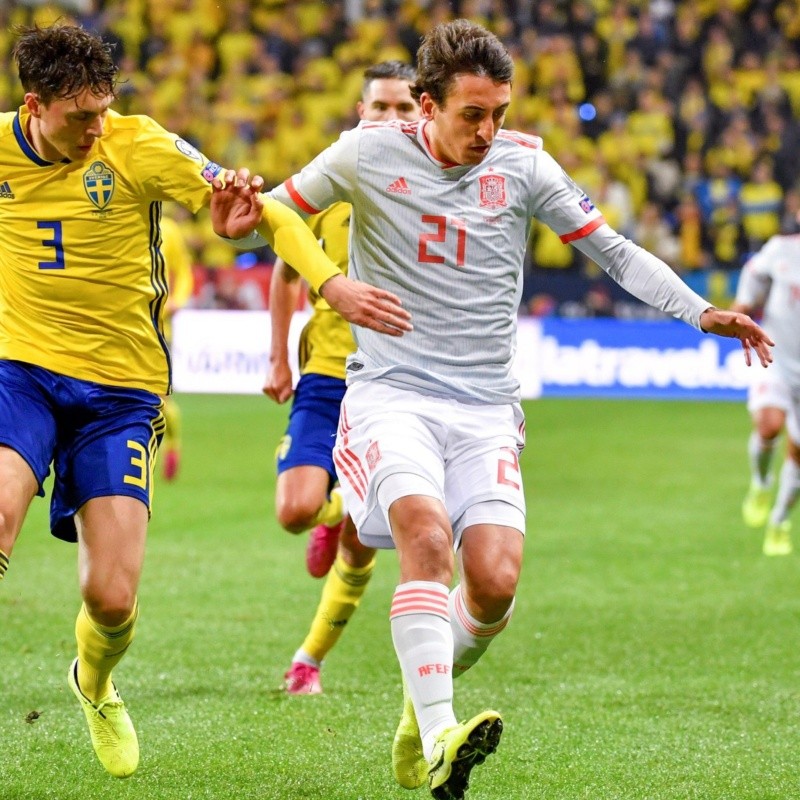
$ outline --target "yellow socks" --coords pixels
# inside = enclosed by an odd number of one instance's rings
[[[340,522],[344,516],[344,504],[342,494],[340,489],[336,487],[330,493],[328,498],[312,521],[309,527],[315,527],[321,524],[332,527]]]
[[[7,570],[9,559],[8,555],[4,551],[0,549],[0,580],[2,580]]]
[[[122,625],[114,627],[103,626],[90,618],[84,604],[81,608],[76,621],[75,631],[78,647],[78,683],[82,692],[94,704],[108,695],[111,690],[111,670],[121,659],[134,637],[135,625],[138,614],[138,601],[131,615]]]
[[[326,579],[321,598],[309,631],[301,649],[306,654],[318,662],[322,661],[338,640],[346,624],[355,611],[370,579],[375,565],[375,557],[366,567],[358,568],[348,566],[339,553]]]

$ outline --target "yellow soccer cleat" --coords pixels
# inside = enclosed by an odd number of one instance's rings
[[[429,782],[431,793],[436,800],[462,800],[467,789],[470,773],[473,767],[479,765],[497,748],[503,729],[502,719],[497,711],[487,710],[477,715],[468,721],[443,731],[436,741],[430,761]]]
[[[791,529],[791,524],[789,520],[785,520],[777,524],[770,523],[767,527],[763,547],[763,553],[768,556],[775,556],[788,555],[792,552],[793,547],[790,535]]]
[[[81,691],[77,682],[77,657],[70,667],[68,675],[68,684],[79,701],[87,720],[94,750],[103,767],[112,775],[119,778],[125,778],[131,776],[137,768],[139,759],[139,748],[136,732],[119,694],[112,683],[112,694],[96,704],[91,702]]]
[[[428,763],[424,757],[420,733],[412,701],[403,682],[404,703],[402,715],[392,744],[392,765],[395,778],[402,787],[408,789],[416,789],[424,784],[428,775]]]
[[[771,493],[769,489],[751,485],[742,504],[742,516],[745,524],[749,527],[758,528],[766,524],[769,514],[771,502]]]

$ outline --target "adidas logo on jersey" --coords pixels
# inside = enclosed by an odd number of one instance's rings
[[[15,196],[8,183],[9,182],[5,181],[0,184],[0,199],[15,199]]]
[[[411,195],[411,191],[404,177],[400,177],[388,186],[386,190],[389,193],[395,193],[407,195]]]

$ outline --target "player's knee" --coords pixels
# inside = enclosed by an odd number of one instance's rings
[[[500,569],[487,573],[479,580],[472,583],[469,588],[469,594],[472,601],[480,610],[480,617],[489,622],[502,618],[511,606],[515,596],[517,585],[518,575],[515,570],[510,567],[506,570]]]
[[[759,437],[765,442],[773,444],[782,432],[782,423],[770,421],[759,423],[757,430]]]
[[[289,498],[279,503],[276,510],[276,516],[279,523],[284,530],[296,534],[306,531],[311,525],[321,506],[305,498]]]
[[[394,528],[394,537],[400,560],[401,576],[404,581],[413,580],[426,580],[450,585],[454,571],[454,560],[451,537],[448,532],[437,526],[416,528],[399,532]]]
[[[7,553],[9,553],[20,532],[26,511],[13,508],[0,508],[0,547]]]
[[[122,625],[129,619],[134,610],[136,601],[136,591],[129,591],[121,587],[100,593],[94,592],[88,586],[83,597],[90,618],[101,625],[108,627],[116,627]]]
[[[772,442],[782,433],[785,422],[785,414],[782,410],[775,408],[766,408],[754,416],[755,427],[759,436],[763,441]]]
[[[10,554],[12,548],[19,532],[20,525],[18,521],[10,515],[0,511],[0,547],[6,554]]]

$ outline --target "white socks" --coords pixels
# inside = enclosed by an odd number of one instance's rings
[[[390,616],[393,642],[406,684],[414,705],[426,758],[430,758],[436,737],[443,730],[456,724],[452,703],[453,697],[452,677],[453,639],[448,612],[448,588],[440,583],[425,581],[412,581],[398,585],[395,591]]]
[[[425,757],[429,759],[437,736],[445,729],[457,724],[453,708],[453,679],[474,665],[487,649],[493,638],[506,627],[513,610],[513,604],[499,621],[487,624],[478,621],[467,611],[459,584],[450,593],[444,584],[425,581],[412,581],[399,585],[395,590],[390,617],[393,642],[409,694],[413,702],[420,730]]]
[[[770,517],[770,523],[777,525],[787,519],[800,491],[800,465],[787,456],[780,471],[777,495]]]
[[[507,625],[514,608],[513,602],[504,616],[498,621],[490,623],[483,623],[474,618],[467,610],[459,584],[450,592],[448,605],[454,642],[453,665],[453,673],[456,678],[475,664],[487,649],[492,641]]]
[[[771,468],[775,447],[778,439],[767,440],[762,438],[757,431],[752,430],[748,442],[748,452],[750,464],[752,484],[762,489],[768,488],[771,484]]]

